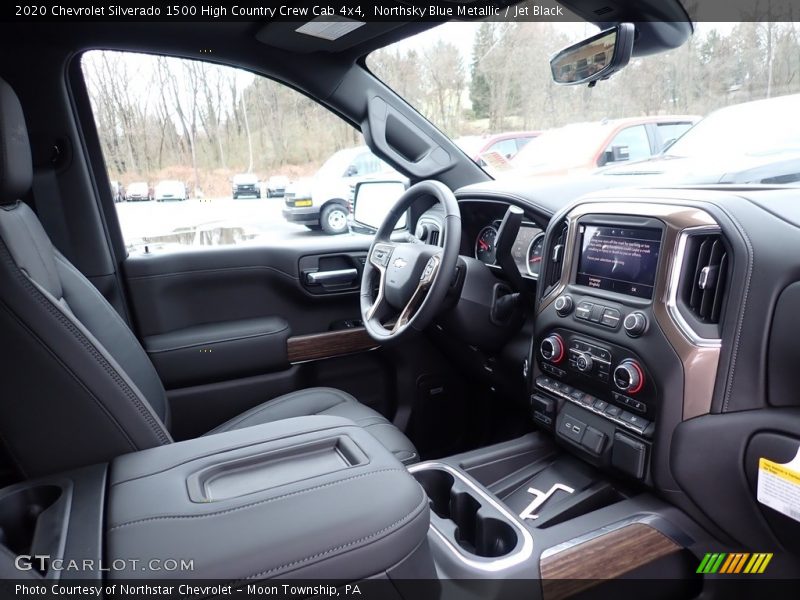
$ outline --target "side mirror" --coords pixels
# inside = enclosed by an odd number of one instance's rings
[[[630,157],[629,150],[629,146],[615,146],[617,145],[611,147],[611,162],[617,162],[628,161]]]
[[[552,75],[554,82],[560,85],[574,85],[585,84],[594,85],[598,80],[606,79],[627,65],[632,55],[635,27],[630,23],[621,23],[562,50],[552,57],[550,61]]]
[[[355,225],[372,232],[376,231],[385,220],[391,209],[406,190],[406,185],[401,181],[363,181],[356,184],[353,199],[353,220]],[[407,218],[404,214],[395,225],[395,230],[405,229],[407,225]]]

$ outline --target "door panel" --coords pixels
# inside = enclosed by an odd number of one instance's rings
[[[204,324],[268,316],[280,316],[288,321],[292,336],[327,332],[335,323],[359,319],[358,290],[355,285],[348,285],[348,291],[329,290],[326,294],[322,285],[309,286],[303,272],[316,268],[319,273],[330,269],[321,261],[317,261],[317,267],[305,266],[315,263],[312,257],[323,255],[353,255],[366,254],[370,238],[350,235],[346,240],[322,238],[298,247],[275,246],[240,247],[194,252],[132,257],[125,261],[124,270],[139,335],[146,337]],[[354,261],[347,266],[357,270],[356,282],[360,281],[361,262]],[[339,262],[332,264],[339,271]]]
[[[376,346],[360,326],[358,286],[364,257],[371,239],[363,235],[304,239],[302,245],[266,245],[130,257],[123,265],[132,309],[140,336],[150,350],[164,350],[164,344],[152,344],[153,340],[177,340],[191,340],[192,344],[180,344],[179,376],[163,374],[173,409],[174,434],[179,439],[198,435],[249,408],[286,392],[312,386],[336,387],[353,393],[359,400],[392,418],[397,408],[394,368],[381,349],[370,353]],[[282,346],[277,353],[283,360],[242,356],[242,348],[267,352],[264,340],[243,338],[241,329],[248,323],[268,323],[274,320],[288,323],[289,332],[279,340]],[[308,275],[346,270],[355,270],[355,276],[345,282],[310,283]],[[230,368],[233,359],[250,365],[246,370]],[[203,341],[197,336],[208,330],[215,338]],[[154,360],[157,366],[162,363],[174,371],[175,364]],[[237,333],[235,340],[223,332],[230,330]],[[254,365],[260,365],[260,371],[253,372]]]

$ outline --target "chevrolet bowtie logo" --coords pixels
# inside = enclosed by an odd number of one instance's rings
[[[574,493],[574,489],[559,483],[555,483],[547,492],[543,492],[534,488],[528,488],[527,492],[533,494],[535,498],[520,514],[520,519],[537,519],[539,515],[534,514],[542,505],[558,491],[562,491],[570,494]]]
[[[394,267],[399,269],[403,268],[408,264],[406,260],[402,258],[398,258],[394,261],[393,265]]]

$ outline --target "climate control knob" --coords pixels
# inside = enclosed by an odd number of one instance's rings
[[[613,378],[615,386],[622,391],[630,394],[634,394],[640,391],[644,385],[644,376],[643,371],[639,364],[635,361],[630,359],[626,359],[615,368],[613,374]]]
[[[572,311],[574,304],[572,298],[568,295],[559,295],[554,302],[554,307],[558,315],[562,317],[568,316]]]
[[[582,352],[578,352],[575,356],[575,366],[578,371],[585,373],[590,373],[593,368],[593,361],[592,357],[588,353]]]
[[[556,364],[562,361],[565,353],[563,339],[558,334],[552,334],[541,341],[540,348],[541,356],[548,361]]]
[[[632,337],[638,337],[646,331],[648,323],[646,316],[642,313],[637,311],[628,314],[623,321],[623,327],[628,335]]]

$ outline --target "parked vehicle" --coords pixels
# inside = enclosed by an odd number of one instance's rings
[[[145,201],[149,201],[153,199],[153,193],[147,182],[134,182],[128,185],[126,193],[126,201],[130,202]]]
[[[289,187],[285,194],[285,207],[282,215],[290,222],[302,224],[313,230],[322,230],[329,234],[341,234],[348,230],[349,201],[353,187],[356,183],[365,179],[375,179],[384,178],[405,180],[405,178],[376,156],[365,145],[338,151],[328,159],[312,179],[297,182]]]
[[[570,124],[559,128],[547,131],[527,145],[509,162],[510,172],[516,176],[573,175],[588,173],[600,167],[612,164],[649,158],[660,153],[666,145],[681,135],[700,119],[696,116],[655,116],[608,120]]]
[[[271,176],[267,182],[266,187],[266,194],[268,198],[277,197],[283,197],[290,182],[288,177],[281,175],[277,175],[275,176]]]
[[[497,134],[466,136],[455,139],[454,142],[474,161],[481,166],[487,166],[483,155],[490,152],[496,152],[508,160],[512,159],[518,152],[532,140],[540,135],[542,131],[518,131]]]
[[[121,202],[125,200],[125,192],[124,188],[120,182],[113,179],[110,183],[112,197],[114,202],[117,203]]]
[[[250,197],[261,198],[261,190],[259,184],[259,180],[257,176],[253,174],[236,174],[232,180],[232,198],[235,199],[246,196]]]
[[[154,195],[157,202],[176,200],[180,201],[184,201],[188,199],[188,194],[186,186],[183,182],[175,180],[166,180],[160,182],[156,185]]]
[[[800,110],[800,94],[796,94],[733,105],[717,110],[695,125],[657,157],[606,168],[598,173],[604,176],[624,176],[631,184],[668,183],[696,184],[701,183],[745,183],[784,184],[800,182],[800,121],[796,118]]]

